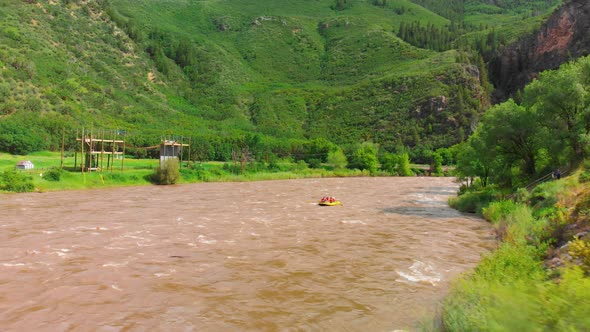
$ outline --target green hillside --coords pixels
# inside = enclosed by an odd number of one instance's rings
[[[369,141],[377,142],[390,151],[400,146],[430,149],[451,145],[465,139],[479,116],[488,105],[484,66],[473,53],[446,47],[444,52],[415,46],[399,38],[400,25],[418,24],[442,31],[454,30],[446,44],[458,46],[459,37],[475,34],[483,36],[493,28],[506,29],[523,24],[517,21],[535,1],[516,7],[497,7],[493,14],[499,16],[486,26],[475,27],[480,15],[489,15],[489,5],[479,12],[473,1],[453,3],[449,8],[463,8],[449,13],[432,1],[382,0],[184,1],[78,0],[5,0],[0,5],[0,99],[0,134],[4,140],[0,150],[23,152],[45,149],[58,149],[64,127],[71,143],[77,127],[123,129],[135,146],[150,145],[167,133],[205,139],[213,144],[243,144],[245,136],[257,134],[272,152],[288,153],[284,147],[320,137],[341,145]],[[539,8],[547,13],[557,1],[541,1],[547,5]],[[533,26],[540,21],[534,16],[526,26]]]

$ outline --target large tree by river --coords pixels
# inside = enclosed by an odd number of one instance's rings
[[[525,105],[539,114],[539,123],[545,127],[552,133],[553,140],[553,152],[566,151],[570,160],[574,162],[585,157],[583,142],[590,130],[590,106],[588,77],[583,74],[590,69],[590,58],[585,58],[576,63],[569,63],[562,66],[560,70],[543,72],[538,80],[533,81],[525,90]]]
[[[458,167],[458,172],[465,177],[479,177],[483,186],[488,185],[488,179],[494,183],[510,186],[518,186],[559,166],[576,164],[587,156],[589,152],[587,146],[590,139],[590,56],[564,65],[558,70],[544,72],[524,90],[522,103],[511,100],[493,107],[485,113],[473,136],[460,148]]]

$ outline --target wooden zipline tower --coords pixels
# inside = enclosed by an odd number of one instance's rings
[[[182,151],[183,147],[188,147],[190,144],[185,144],[181,141],[169,139],[162,139],[160,146],[160,167],[162,167],[166,160],[175,158],[176,159],[180,159],[178,164],[182,164]]]
[[[76,141],[79,142],[80,151],[76,149],[75,154],[74,169],[80,168],[81,172],[89,171],[106,170],[112,171],[115,163],[115,159],[120,159],[120,166],[122,171],[124,167],[125,141],[116,137],[124,134],[117,130],[99,130],[95,132],[92,130],[86,131],[82,127],[81,134],[77,129],[76,136]],[[80,152],[80,163],[78,167],[77,161],[78,152]],[[105,169],[104,161],[106,155],[106,167]]]

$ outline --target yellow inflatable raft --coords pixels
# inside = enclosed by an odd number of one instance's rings
[[[324,196],[319,202],[318,204],[322,206],[330,206],[341,205],[342,203],[334,197],[330,196]]]

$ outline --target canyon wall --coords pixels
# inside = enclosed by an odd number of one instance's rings
[[[562,63],[590,54],[590,0],[569,0],[556,10],[539,30],[504,48],[489,64],[490,79],[496,88],[493,98],[495,103],[505,100],[522,88],[536,77],[540,71],[558,68]]]

